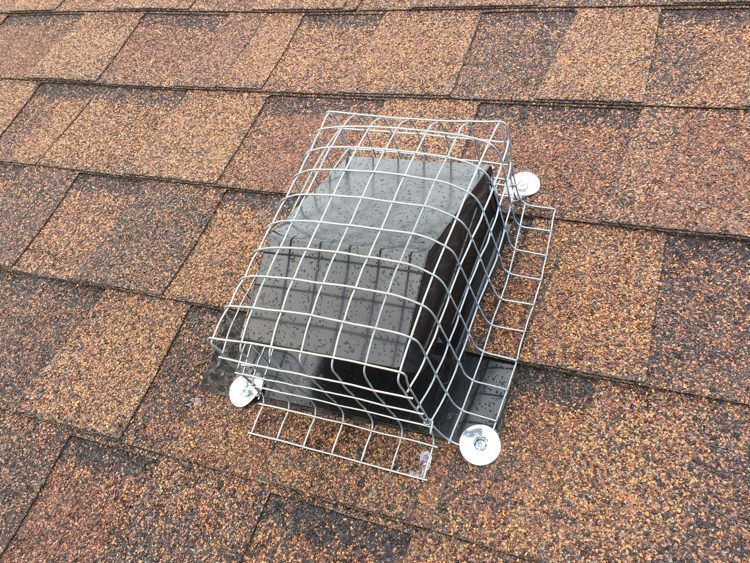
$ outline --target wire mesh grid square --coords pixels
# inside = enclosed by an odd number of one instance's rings
[[[262,391],[249,433],[255,435],[424,480],[439,437],[455,444],[466,425],[480,423],[496,427],[502,413],[543,276],[554,222],[554,208],[525,203],[515,187],[508,126],[499,120],[434,120],[328,111],[298,171],[210,339],[218,359]]]

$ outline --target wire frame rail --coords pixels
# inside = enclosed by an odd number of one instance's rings
[[[218,358],[257,390],[261,400],[249,427],[250,434],[424,480],[439,438],[456,444],[467,425],[480,423],[496,428],[503,411],[545,269],[555,217],[555,209],[525,202],[515,185],[508,128],[501,120],[433,120],[328,111],[289,189],[236,288],[210,340]]]

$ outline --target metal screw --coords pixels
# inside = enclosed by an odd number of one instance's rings
[[[474,447],[479,451],[484,451],[489,443],[485,437],[480,436],[476,438],[475,439],[473,443]]]

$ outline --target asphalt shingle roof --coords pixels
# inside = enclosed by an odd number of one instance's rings
[[[0,0],[0,554],[7,561],[65,559],[261,559],[540,560],[636,558],[750,560],[750,21],[747,3],[650,1],[312,0]],[[543,189],[534,199],[560,211],[547,270],[501,430],[503,449],[497,463],[481,468],[466,464],[455,447],[439,447],[425,483],[247,436],[255,409],[236,410],[204,376],[212,361],[207,338],[328,108],[444,118],[500,118],[510,124],[515,165],[539,173]]]

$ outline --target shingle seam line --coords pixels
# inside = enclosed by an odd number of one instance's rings
[[[219,183],[221,179],[215,183],[209,183],[173,177],[126,174],[117,174],[92,170],[84,170],[47,163],[32,164],[0,159],[0,165],[38,167],[54,170],[73,172],[80,175],[111,179],[120,179],[136,181],[151,181],[168,182],[180,185],[191,186],[228,193],[257,195],[270,199],[281,200],[285,195],[286,191],[273,191],[232,186]],[[591,220],[560,215],[560,220],[570,223],[598,226],[604,226],[632,230],[709,239],[737,241],[750,241],[750,235],[746,235],[716,231],[691,231],[682,229],[613,221],[603,219]],[[160,296],[160,293],[153,293],[154,296]]]
[[[73,434],[69,433],[48,471],[35,495],[11,536],[6,545],[6,549],[10,547],[22,528],[29,514],[31,513],[55,468],[60,460],[63,454],[68,447]],[[28,417],[25,415],[20,415],[33,420],[39,420],[32,417]],[[0,558],[2,558],[4,551],[0,551]],[[6,412],[10,412],[5,409],[0,409]],[[18,416],[20,416],[16,413],[10,413]]]
[[[278,97],[339,98],[359,100],[377,99],[382,100],[400,99],[451,101],[463,101],[484,104],[511,105],[516,106],[609,109],[642,109],[647,108],[710,111],[745,111],[750,109],[750,104],[722,105],[697,105],[598,99],[598,100],[549,98],[540,97],[531,99],[509,98],[485,98],[448,95],[406,93],[337,91],[271,90],[215,85],[211,86],[187,85],[153,85],[130,83],[116,83],[47,77],[31,77],[1,76],[0,80],[9,80],[39,82],[39,85],[48,84],[55,84],[85,87],[98,87],[102,89],[113,89],[147,91],[188,92],[192,91],[209,92],[244,93]]]
[[[36,231],[29,241],[10,266],[11,269],[15,269],[22,257],[43,230],[51,220],[62,204],[71,190],[81,173],[80,172],[74,173],[74,175],[70,182],[66,187],[61,197],[41,226]]]

